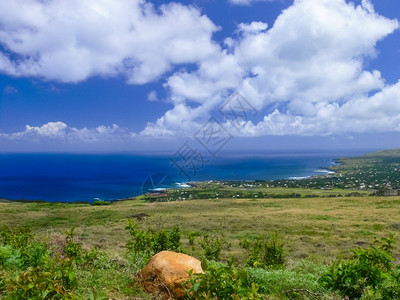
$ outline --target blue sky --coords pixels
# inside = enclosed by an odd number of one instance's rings
[[[45,1],[23,0],[0,0],[0,152],[7,152],[158,151],[172,151],[187,140],[198,142],[199,131],[211,125],[232,137],[225,149],[233,150],[306,149],[380,149],[400,147],[400,29],[400,1],[388,0],[355,1],[333,0],[259,0],[135,1],[61,0]],[[234,117],[226,112],[241,109]]]

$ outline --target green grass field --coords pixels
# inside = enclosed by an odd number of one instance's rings
[[[178,225],[183,232],[196,231],[212,232],[223,235],[234,245],[240,237],[246,234],[267,233],[278,233],[284,240],[289,257],[294,260],[307,257],[313,257],[322,261],[330,260],[348,253],[348,249],[373,242],[375,238],[387,236],[390,232],[397,233],[400,228],[400,197],[343,197],[339,198],[263,199],[221,199],[181,201],[165,203],[145,203],[140,200],[117,202],[109,206],[94,206],[82,204],[44,203],[43,204],[7,202],[0,203],[0,223],[12,226],[29,226],[42,237],[54,232],[63,233],[76,226],[76,232],[82,242],[88,246],[96,245],[108,251],[117,252],[123,251],[128,236],[124,229],[127,218],[143,213],[150,215],[137,223],[144,228],[170,228]],[[235,252],[238,250],[234,247],[230,251]]]
[[[196,231],[218,237],[226,242],[222,248],[222,261],[232,256],[239,264],[246,259],[244,251],[239,245],[239,241],[246,236],[277,233],[283,241],[288,270],[294,269],[301,263],[305,261],[321,265],[326,265],[338,258],[350,256],[349,250],[356,247],[366,247],[378,238],[385,237],[394,232],[397,239],[400,228],[400,197],[364,197],[346,197],[332,198],[328,197],[277,199],[228,199],[194,200],[157,203],[146,203],[141,199],[119,202],[104,206],[95,206],[83,204],[43,203],[23,203],[3,201],[0,204],[0,225],[17,226],[29,226],[40,239],[50,240],[55,236],[64,236],[67,231],[74,227],[76,240],[87,249],[96,248],[117,259],[123,259],[126,252],[126,243],[130,237],[125,227],[127,218],[133,218],[140,228],[157,230],[179,226],[182,232],[183,244],[191,255],[201,256],[200,249],[191,249],[185,236],[188,232]],[[128,299],[125,293],[110,291],[105,291],[108,297],[113,295]],[[394,251],[396,259],[400,261],[399,248]],[[146,216],[138,221],[137,216]],[[274,192],[281,191],[275,188]]]

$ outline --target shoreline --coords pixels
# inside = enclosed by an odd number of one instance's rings
[[[174,186],[166,187],[155,187],[147,193],[139,193],[134,196],[121,197],[110,199],[104,199],[99,197],[95,197],[89,200],[72,201],[50,201],[38,199],[33,200],[23,199],[24,198],[12,200],[13,199],[2,198],[3,201],[30,203],[54,203],[77,204],[100,205],[93,202],[105,202],[109,204],[116,202],[133,200],[138,197],[142,197],[151,192],[160,193],[172,190],[189,189],[201,186],[206,189],[207,184],[217,184],[226,186],[237,187],[242,185],[248,188],[259,187],[290,188],[325,189],[331,189],[336,188],[348,190],[363,190],[376,191],[376,187],[362,185],[358,187],[352,186],[339,187],[324,185],[323,183],[317,184],[315,182],[327,182],[342,179],[342,172],[348,172],[344,167],[348,161],[364,159],[369,159],[372,157],[370,153],[368,155],[357,157],[349,157],[333,158],[329,160],[329,166],[319,168],[312,170],[313,175],[305,176],[293,176],[281,179],[259,179],[241,180],[231,179],[223,180],[219,179],[215,180],[200,180],[185,182],[183,181],[175,182]],[[339,167],[340,169],[340,175],[336,176]]]
[[[145,193],[134,196],[130,196],[125,198],[105,199],[98,198],[96,197],[91,200],[83,201],[50,201],[38,199],[34,200],[24,199],[14,199],[0,198],[0,204],[2,200],[8,202],[33,203],[52,203],[75,204],[83,204],[94,205],[93,203],[97,201],[100,202],[105,202],[111,204],[115,202],[128,201],[136,199],[136,197],[140,197],[153,192],[156,193],[160,193],[171,190],[188,189],[197,187],[199,185],[210,183],[220,183],[231,184],[239,182],[249,184],[259,182],[272,183],[290,181],[296,181],[309,180],[317,178],[322,178],[331,175],[335,174],[334,168],[341,165],[345,164],[341,159],[332,159],[330,162],[336,164],[326,167],[322,167],[312,172],[323,173],[316,175],[300,176],[296,176],[280,179],[276,179],[266,180],[262,179],[248,180],[240,180],[230,179],[224,180],[220,179],[214,180],[188,181],[190,182],[176,182],[174,187],[166,187],[154,188],[149,190]]]

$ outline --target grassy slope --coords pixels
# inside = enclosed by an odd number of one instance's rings
[[[184,233],[193,230],[218,233],[226,237],[234,245],[225,255],[241,256],[237,241],[246,233],[253,234],[278,232],[283,238],[290,260],[313,256],[319,261],[325,262],[348,253],[348,249],[371,242],[377,237],[387,236],[389,232],[397,232],[400,228],[400,197],[344,197],[342,198],[264,199],[230,199],[198,200],[164,203],[144,203],[139,200],[119,202],[109,206],[97,206],[66,204],[0,203],[0,224],[29,226],[40,235],[45,236],[55,232],[63,233],[73,226],[77,227],[76,232],[79,240],[88,246],[96,246],[113,253],[123,253],[128,234],[124,228],[126,218],[139,213],[147,213],[149,217],[140,222],[141,226],[153,228],[179,226]]]

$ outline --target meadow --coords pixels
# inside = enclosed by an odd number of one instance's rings
[[[351,256],[351,249],[359,247],[366,248],[379,238],[387,238],[393,232],[397,241],[400,228],[400,197],[378,197],[372,196],[350,197],[326,197],[278,198],[220,198],[151,203],[145,202],[143,196],[131,200],[115,202],[110,205],[97,206],[85,204],[45,203],[20,203],[3,200],[0,204],[0,226],[5,225],[12,227],[30,227],[37,241],[52,241],[65,239],[67,232],[74,228],[74,241],[88,251],[95,249],[106,256],[108,261],[115,262],[111,268],[88,273],[76,271],[82,285],[76,290],[82,299],[96,295],[104,295],[93,299],[134,299],[133,297],[152,298],[142,291],[132,275],[141,267],[128,259],[126,246],[131,237],[126,227],[127,219],[132,219],[139,229],[156,231],[179,227],[184,251],[199,258],[204,257],[204,248],[197,244],[190,243],[190,237],[196,237],[198,241],[217,241],[221,252],[219,260],[226,263],[228,259],[233,259],[235,266],[244,267],[248,254],[240,243],[244,238],[277,235],[282,242],[285,255],[285,270],[270,270],[267,282],[274,287],[261,289],[267,299],[310,299],[310,294],[299,293],[295,296],[286,292],[297,289],[313,289],[320,294],[319,299],[339,299],[338,292],[325,290],[318,284],[318,280],[333,261]],[[399,247],[394,245],[393,255],[399,262],[400,254]],[[307,194],[307,190],[297,190],[285,189],[285,192]],[[281,192],[271,189],[270,194]]]

